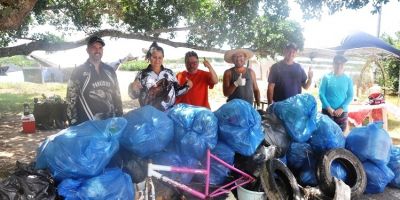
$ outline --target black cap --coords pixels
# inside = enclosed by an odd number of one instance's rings
[[[298,48],[296,44],[294,43],[288,43],[285,47],[285,49],[293,49],[298,50]]]
[[[343,64],[347,62],[347,59],[342,55],[336,55],[333,60],[334,63],[337,64]]]
[[[101,44],[103,45],[101,46],[105,46],[105,43],[104,42],[100,37],[96,36],[91,36],[89,39],[87,44],[88,46],[93,44],[93,43],[97,42]]]

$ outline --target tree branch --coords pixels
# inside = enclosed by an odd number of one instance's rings
[[[2,30],[6,30],[17,29],[23,22],[25,18],[31,11],[37,2],[37,0],[25,0],[14,1],[11,3],[7,0],[1,0],[0,2],[4,7],[0,10],[2,14],[0,14],[0,31]],[[3,14],[7,12],[5,11],[9,12],[7,14]]]
[[[185,31],[192,30],[198,27],[194,25],[192,26],[184,27],[170,28],[160,29],[156,29],[152,31],[146,32],[146,35],[151,35],[155,34],[164,33],[180,31]]]
[[[17,55],[29,55],[31,52],[39,50],[48,51],[58,51],[67,50],[75,48],[86,45],[86,41],[87,41],[89,37],[87,37],[80,40],[72,42],[64,42],[52,43],[45,41],[34,41],[24,44],[16,46],[0,48],[0,57],[7,57]],[[133,33],[124,33],[120,31],[109,29],[98,31],[91,34],[97,35],[101,37],[106,37],[106,36],[118,38],[134,39],[152,42],[152,41],[156,41],[173,47],[182,47],[194,49],[204,51],[208,51],[220,53],[224,53],[226,51],[218,48],[204,47],[198,46],[182,42],[176,42],[166,39],[153,37],[141,34]]]

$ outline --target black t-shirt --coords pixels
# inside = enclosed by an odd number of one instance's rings
[[[71,124],[78,124],[88,120],[100,119],[104,119],[115,116],[122,116],[122,104],[118,82],[115,72],[111,67],[103,63],[100,64],[100,70],[98,74],[95,69],[95,67],[88,61],[75,69],[72,73],[68,85],[67,95],[68,107],[67,113]]]

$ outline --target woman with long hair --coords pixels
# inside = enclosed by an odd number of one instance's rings
[[[164,111],[170,108],[174,105],[176,97],[186,93],[193,85],[189,79],[184,85],[179,85],[173,71],[163,66],[164,51],[162,47],[158,46],[157,42],[153,42],[148,51],[146,55],[146,58],[150,63],[147,68],[140,71],[135,78],[135,79],[129,86],[128,92],[130,97],[134,99],[138,98],[139,100],[140,106],[151,105],[160,110]]]

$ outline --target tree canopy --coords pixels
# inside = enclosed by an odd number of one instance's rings
[[[241,47],[251,49],[261,56],[274,56],[279,53],[284,45],[289,42],[294,42],[303,48],[304,41],[302,29],[298,23],[288,19],[290,9],[287,0],[0,0],[0,57],[19,55],[26,55],[36,50],[54,51],[72,49],[86,44],[86,38],[93,34],[118,38],[137,39],[148,41],[157,41],[175,47],[186,47],[205,51],[224,52],[220,49],[225,45],[235,48]],[[320,16],[323,7],[328,7],[332,14],[343,9],[358,9],[368,4],[370,0],[323,0],[319,1],[311,0],[295,0],[300,4],[306,18],[315,18]],[[56,27],[61,34],[46,32],[32,33],[33,28],[40,25],[50,25]],[[84,32],[86,36],[77,41],[65,42],[66,37],[80,31]],[[8,47],[10,43],[20,39],[27,39],[28,43],[17,46]],[[184,41],[177,41],[175,37],[181,30],[188,34]],[[373,0],[375,11],[389,0]]]
[[[385,58],[382,63],[384,69],[385,69],[384,73],[386,73],[385,77],[387,77],[387,80],[377,79],[380,84],[380,85],[387,85],[393,91],[398,92],[399,90],[400,76],[399,77],[400,69],[400,61],[398,58],[390,57],[389,58]],[[383,35],[383,39],[391,45],[397,48],[400,48],[400,31],[396,33],[394,37],[385,34]],[[386,84],[382,83],[386,81],[387,81]]]

